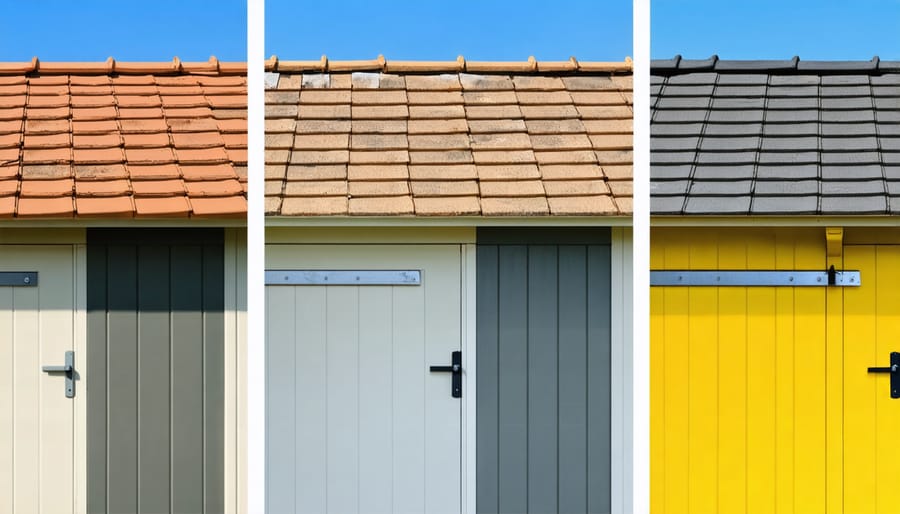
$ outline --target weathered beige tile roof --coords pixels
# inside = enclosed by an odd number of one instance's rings
[[[269,215],[296,216],[459,216],[509,216],[628,215],[632,212],[632,67],[630,61],[618,63],[541,62],[505,63],[442,62],[334,61],[282,62],[274,58],[267,62],[266,90],[266,210]]]

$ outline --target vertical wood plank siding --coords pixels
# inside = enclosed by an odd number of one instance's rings
[[[88,231],[88,345],[87,368],[91,381],[87,399],[88,513],[123,512],[149,513],[168,512],[214,513],[224,511],[224,232],[220,230],[97,230]]]
[[[526,229],[479,229],[478,234],[477,267],[477,511],[482,513],[535,512],[610,512],[610,233],[608,229],[556,229],[547,231]]]
[[[826,288],[756,287],[652,287],[651,294],[651,511],[657,513],[714,512],[756,513],[787,512],[825,512],[826,320]],[[821,229],[659,229],[654,229],[651,236],[651,269],[738,270],[825,270],[825,243]]]

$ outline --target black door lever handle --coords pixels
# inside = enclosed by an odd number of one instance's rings
[[[452,373],[452,386],[451,393],[453,398],[461,398],[461,374],[462,370],[461,361],[461,351],[452,351],[452,364],[449,366],[430,366],[428,371],[435,372],[448,372]]]
[[[432,372],[449,372],[456,373],[461,371],[461,366],[457,365],[453,365],[451,366],[430,366],[429,370]]]
[[[888,367],[868,367],[868,373],[890,373],[891,398],[895,399],[900,398],[900,352],[892,352],[890,355],[890,359],[891,365]]]

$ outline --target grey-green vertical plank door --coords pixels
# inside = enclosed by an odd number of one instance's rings
[[[560,301],[559,314],[559,368],[567,371],[559,374],[559,393],[560,397],[558,426],[560,442],[559,449],[559,476],[560,512],[587,512],[587,446],[588,440],[587,427],[587,384],[588,367],[586,362],[588,330],[586,278],[587,258],[586,248],[577,246],[560,247],[559,294]]]
[[[202,423],[203,401],[203,352],[202,291],[200,286],[202,269],[202,250],[197,247],[181,246],[172,248],[172,327],[171,331],[172,363],[171,387],[176,394],[172,395],[171,406],[172,420],[171,424],[173,465],[171,470],[172,490],[171,504],[187,512],[203,512],[203,438]]]
[[[479,246],[477,252],[476,280],[477,288],[476,358],[479,376],[488,376],[492,379],[477,384],[476,415],[477,422],[476,441],[477,454],[476,465],[477,486],[476,491],[476,502],[480,512],[496,511],[499,507],[499,495],[498,488],[499,466],[497,449],[498,439],[498,423],[499,395],[496,377],[498,366],[498,313],[496,307],[498,303],[498,279],[499,259],[497,246]],[[485,374],[481,369],[491,370]]]
[[[481,513],[542,513],[565,512],[605,513],[610,511],[610,368],[610,230],[602,229],[479,229],[477,257],[477,488],[477,511]]]
[[[203,249],[203,317],[204,343],[203,367],[204,379],[203,385],[204,399],[203,429],[204,443],[204,511],[210,513],[220,513],[225,511],[224,469],[225,465],[224,449],[225,445],[225,353],[224,349],[225,331],[225,293],[224,288],[225,264],[223,247],[206,245]]]
[[[145,383],[150,376],[154,382],[153,387],[140,387],[138,391],[138,437],[139,443],[138,512],[168,512],[171,492],[168,477],[171,464],[170,452],[159,451],[160,447],[169,447],[171,440],[170,419],[170,366],[171,358],[170,345],[158,334],[167,334],[171,331],[169,305],[172,292],[170,286],[170,255],[168,246],[158,245],[137,247],[137,277],[155,277],[148,281],[142,280],[136,291],[140,310],[138,366],[138,379]]]
[[[527,390],[528,384],[527,339],[527,246],[500,246],[499,251],[498,288],[498,353],[499,365],[497,371],[499,405],[498,414],[499,506],[500,512],[527,512],[528,433]]]
[[[108,356],[107,381],[107,464],[110,470],[116,470],[108,482],[108,512],[136,512],[138,507],[138,469],[134,464],[138,459],[138,397],[138,331],[136,247],[115,245],[108,248],[109,287],[107,294],[109,305],[116,307],[107,311],[108,343],[106,351]]]
[[[558,247],[553,245],[535,245],[528,248],[527,298],[528,302],[527,331],[527,346],[526,350],[528,367],[527,393],[528,473],[528,510],[532,512],[553,512],[557,510],[558,445],[565,443],[557,438],[558,358],[558,286],[557,282],[559,270],[557,257]]]
[[[89,514],[107,512],[107,484],[105,477],[107,462],[107,389],[107,325],[108,255],[106,246],[94,245],[87,247],[87,361],[90,367],[90,386],[86,390],[86,418],[91,420],[87,443],[87,466],[89,475],[96,470],[105,474],[99,479],[87,480],[87,506]]]
[[[588,251],[588,273],[587,288],[589,313],[606,313],[606,316],[588,316],[587,376],[588,383],[588,507],[595,512],[602,507],[608,512],[611,500],[610,483],[610,461],[611,457],[610,440],[610,411],[611,407],[610,388],[610,350],[611,316],[610,275],[611,255],[608,249],[604,250],[592,246]]]
[[[88,370],[91,380],[87,398],[88,513],[216,513],[224,510],[224,235],[222,229],[140,230],[91,229],[88,233]]]

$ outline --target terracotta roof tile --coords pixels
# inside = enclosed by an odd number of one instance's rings
[[[135,206],[132,197],[127,195],[122,196],[104,197],[76,197],[75,202],[77,215],[87,217],[133,217],[135,210]]]
[[[15,196],[5,196],[0,198],[0,217],[5,217],[3,218],[11,217],[15,214],[17,199]]]
[[[246,217],[246,202],[242,196],[236,194],[231,196],[213,197],[191,197],[190,201],[192,209],[194,215],[205,217],[216,217],[220,216],[229,217]]]
[[[75,180],[76,197],[98,197],[125,196],[131,192],[130,181],[123,179],[117,179],[113,180]]]
[[[533,60],[526,63],[428,63],[372,61],[348,62],[282,62],[270,60],[266,96],[266,213],[287,216],[488,216],[613,215],[630,214],[632,121],[630,63],[541,63]]]
[[[73,215],[74,211],[74,200],[70,192],[68,196],[51,197],[18,197],[16,216],[20,217],[68,217]]]
[[[15,178],[19,177],[19,169],[18,165],[14,165],[4,164],[0,161],[0,179],[8,179]]]
[[[222,163],[229,162],[229,156],[224,146],[220,146],[209,148],[176,148],[175,152],[177,156],[177,160],[182,163]],[[238,162],[236,159],[232,162]]]
[[[245,66],[213,60],[208,63],[115,63],[41,63],[37,61],[0,73],[0,161],[8,163],[0,169],[0,215],[64,217],[81,216],[232,216],[246,211],[246,89]]]
[[[11,178],[4,179],[0,179],[0,197],[15,195],[18,191],[19,185],[19,181]]]
[[[122,135],[118,133],[107,133],[105,134],[76,134],[72,136],[72,144],[74,148],[110,148],[122,145]]]
[[[25,148],[68,148],[72,143],[70,134],[66,133],[43,134],[41,133],[28,133],[22,138],[22,134],[15,134],[9,135],[14,137],[18,140],[22,140],[22,143]],[[4,144],[4,147],[13,146]],[[12,139],[8,135],[7,140]]]
[[[137,216],[154,217],[158,216],[167,217],[181,217],[186,216],[192,211],[186,197],[182,196],[150,197],[144,197],[134,196],[134,203]]]

